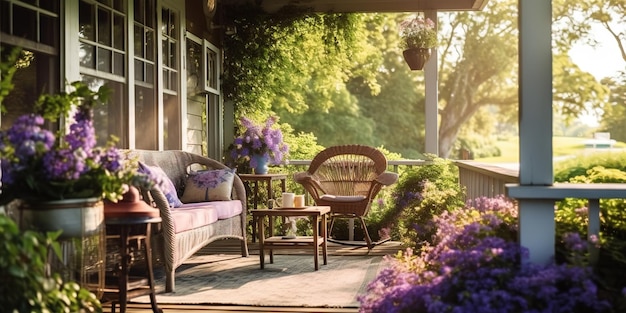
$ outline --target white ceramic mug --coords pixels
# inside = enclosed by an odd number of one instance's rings
[[[295,195],[294,200],[294,207],[298,207],[298,208],[306,206],[305,205],[305,200],[304,195]]]
[[[295,194],[293,193],[282,193],[282,196],[275,199],[269,199],[268,203],[268,207],[272,208],[276,208],[285,207],[285,208],[294,207],[294,202]]]
[[[294,193],[290,193],[284,192],[286,193],[282,193],[281,202],[281,207],[294,207],[294,203],[295,195]]]

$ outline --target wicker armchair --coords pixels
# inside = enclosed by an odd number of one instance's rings
[[[372,147],[360,145],[341,145],[327,148],[314,157],[307,171],[294,174],[294,180],[303,186],[312,197],[316,205],[331,206],[330,220],[330,230],[332,230],[335,218],[358,218],[361,223],[367,245],[370,249],[375,245],[368,233],[364,218],[367,214],[373,201],[383,186],[388,186],[398,181],[398,174],[387,171],[387,160],[383,153]]]

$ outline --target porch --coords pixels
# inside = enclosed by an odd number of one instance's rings
[[[351,313],[358,312],[358,308],[351,307],[337,308],[309,307],[261,306],[239,305],[214,305],[192,304],[159,304],[159,307],[165,312],[171,313],[190,312],[220,312],[239,313],[262,312],[272,312],[299,313],[308,312],[331,313]],[[360,257],[368,256],[373,257],[378,257],[386,255],[392,255],[402,249],[399,242],[392,241],[375,247],[368,251],[367,247],[341,245],[334,243],[328,243],[328,252],[329,256],[335,256],[343,258]],[[241,258],[239,241],[234,240],[223,240],[212,243],[201,250],[196,255],[231,255],[236,258]],[[310,263],[310,251],[304,249],[300,250],[294,249],[288,250],[275,251],[277,259],[287,254],[302,256],[304,262]],[[126,312],[131,313],[151,313],[152,310],[149,303],[128,303]],[[248,258],[258,263],[258,242],[255,243],[249,242],[249,249],[250,255]],[[110,303],[103,303],[103,312],[107,313],[112,312]]]
[[[566,184],[551,186],[536,187],[532,190],[526,190],[519,187],[511,189],[512,184],[517,184],[519,179],[516,170],[472,161],[454,161],[459,170],[459,183],[466,188],[467,199],[473,199],[480,196],[491,197],[504,194],[517,193],[523,193],[526,198],[532,197],[536,199],[551,199],[552,203],[566,197],[576,197],[588,199],[589,203],[589,234],[598,234],[600,226],[599,213],[599,199],[614,198],[624,198],[626,194],[626,187],[618,184],[578,184],[574,185]],[[273,307],[263,306],[225,305],[202,305],[160,304],[161,308],[168,312],[266,312],[312,312],[331,313],[358,312],[358,308]],[[329,255],[333,255],[348,258],[352,256],[372,256],[393,255],[402,249],[399,242],[388,242],[373,248],[369,253],[366,247],[350,246],[329,243]],[[554,217],[543,224],[533,228],[532,235],[541,237],[543,244],[535,248],[541,251],[553,249],[554,243],[550,244],[554,237]],[[239,245],[233,242],[221,241],[209,245],[199,252],[206,254],[220,254],[237,255],[239,251]],[[422,160],[404,160],[400,161],[389,161],[389,170],[398,171],[404,166],[422,166],[429,163]],[[127,312],[135,313],[151,312],[149,304],[129,304]],[[251,258],[258,259],[258,243],[250,243]],[[307,251],[290,250],[289,254],[311,254]],[[307,161],[298,161],[294,163],[303,168],[307,165]],[[105,312],[111,312],[110,305],[104,304]],[[544,212],[553,214],[554,209]],[[520,224],[521,229],[529,224]]]

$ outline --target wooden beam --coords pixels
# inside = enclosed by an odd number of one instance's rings
[[[339,13],[355,12],[358,13],[369,13],[408,12],[425,11],[429,10],[436,11],[478,11],[484,8],[489,0],[343,0],[339,1],[335,0],[223,0],[225,4],[242,4],[247,3],[260,5],[266,12],[273,13],[287,6],[308,9],[314,12]]]

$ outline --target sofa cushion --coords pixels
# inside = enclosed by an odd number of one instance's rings
[[[209,204],[205,204],[198,206],[199,205],[192,206],[173,208],[170,211],[172,216],[174,227],[174,233],[178,233],[211,224],[218,220],[218,210],[213,206]]]
[[[187,180],[181,201],[184,203],[189,203],[213,201],[224,201],[231,200],[232,189],[235,173],[234,169],[223,169],[219,170],[210,170],[200,171],[189,174]]]
[[[198,208],[204,206],[209,206],[214,207],[217,211],[217,215],[218,219],[225,219],[233,217],[239,215],[243,210],[241,201],[237,200],[230,200],[228,201],[216,201],[200,203],[187,203],[183,204],[180,208]]]
[[[174,208],[182,206],[183,203],[181,201],[178,197],[176,189],[173,183],[164,171],[160,167],[148,165],[139,161],[139,171],[147,175],[155,180],[157,185],[163,193],[167,199],[170,207]]]

